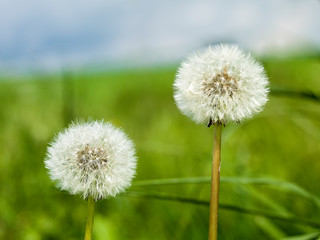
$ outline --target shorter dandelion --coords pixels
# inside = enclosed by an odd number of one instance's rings
[[[74,123],[68,128],[57,135],[48,148],[45,163],[46,167],[49,171],[51,179],[57,182],[57,184],[62,190],[66,190],[72,194],[81,194],[83,198],[88,199],[88,214],[85,239],[91,239],[91,235],[93,223],[94,207],[94,201],[109,197],[113,197],[130,186],[135,173],[136,165],[136,157],[133,142],[128,138],[124,132],[116,128],[110,123],[105,123],[102,121],[93,121],[85,123]]]
[[[220,44],[193,55],[181,64],[174,83],[174,98],[178,107],[182,113],[194,120],[197,123],[204,123],[209,127],[214,124],[214,146],[212,170],[212,174],[209,225],[209,239],[213,240],[217,239],[217,224],[219,192],[220,167],[221,145],[221,136],[222,126],[231,121],[239,123],[243,120],[251,117],[260,111],[267,101],[268,89],[268,80],[263,67],[251,55],[244,52],[234,45],[226,45]]]

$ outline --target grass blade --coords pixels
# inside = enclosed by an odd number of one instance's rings
[[[314,233],[306,234],[302,235],[289,237],[281,239],[282,240],[314,240],[318,238],[319,236],[320,238],[320,232],[316,232]]]
[[[221,183],[244,184],[257,185],[261,185],[270,187],[275,187],[285,191],[294,193],[303,197],[307,199],[313,203],[320,209],[320,199],[316,196],[297,185],[292,183],[280,180],[269,178],[260,178],[238,177],[221,177]],[[189,177],[187,178],[177,178],[161,179],[157,179],[137,181],[132,186],[152,186],[161,185],[184,184],[210,184],[212,178],[208,177]]]
[[[222,209],[234,211],[245,214],[261,216],[275,220],[285,221],[291,223],[306,225],[313,227],[320,228],[320,223],[315,221],[298,217],[290,216],[285,216],[278,214],[262,210],[245,208],[239,206],[228,204],[219,204],[219,207]],[[131,191],[126,193],[127,196],[150,198],[162,200],[174,201],[179,202],[189,203],[198,205],[209,206],[209,201],[181,197],[164,193],[152,193],[133,191]]]
[[[283,88],[273,87],[270,92],[272,95],[277,96],[285,96],[295,98],[303,98],[312,100],[320,102],[320,95],[314,93],[310,91],[295,90],[293,89]]]
[[[163,185],[180,184],[184,184],[203,183],[209,183],[211,182],[211,178],[209,177],[189,177],[187,178],[177,178],[161,179],[157,179],[143,180],[137,181],[133,183],[133,186],[146,186]]]

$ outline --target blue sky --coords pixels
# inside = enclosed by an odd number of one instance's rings
[[[137,65],[178,62],[191,52],[208,44],[223,41],[230,41],[234,42],[258,55],[266,55],[279,54],[290,49],[297,49],[303,45],[316,47],[320,50],[320,0],[222,0],[218,1],[208,0],[175,0],[150,1],[142,0],[93,0],[89,1],[67,0],[48,1],[44,0],[0,0],[0,72],[18,72],[30,69],[47,70],[59,70],[70,67],[79,68],[96,65],[109,67],[118,64]]]

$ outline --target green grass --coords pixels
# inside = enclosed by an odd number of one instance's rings
[[[56,188],[49,178],[43,161],[48,143],[56,133],[76,119],[105,119],[124,129],[135,142],[139,159],[137,173],[133,186],[127,193],[112,199],[97,202],[93,239],[137,239],[142,240],[185,239],[206,239],[208,228],[208,202],[210,194],[210,185],[200,180],[210,177],[213,133],[213,128],[197,125],[180,113],[173,101],[172,88],[175,72],[174,68],[152,69],[105,73],[76,73],[57,76],[38,75],[30,79],[3,80],[0,85],[0,239],[81,239],[84,235],[86,212],[86,202],[78,196],[73,196]],[[220,198],[221,208],[219,216],[219,238],[226,240],[285,239],[316,239],[319,235],[319,226],[307,222],[320,223],[320,209],[318,203],[320,195],[320,103],[317,99],[301,94],[286,94],[284,90],[320,93],[319,77],[320,63],[318,59],[297,59],[293,60],[268,60],[265,64],[274,91],[264,111],[240,125],[231,123],[223,129],[222,144],[221,193]],[[178,178],[174,184],[145,184],[144,180]],[[187,183],[181,183],[181,178],[188,179]],[[280,218],[292,219],[287,222]]]

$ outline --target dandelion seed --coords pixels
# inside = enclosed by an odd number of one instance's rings
[[[69,191],[72,194],[80,194],[85,198],[91,196],[96,200],[110,196],[114,196],[123,191],[131,185],[131,181],[135,173],[136,163],[135,151],[132,141],[120,130],[116,128],[110,123],[98,122],[94,122],[73,124],[67,129],[58,135],[53,141],[48,149],[47,156],[45,160],[46,167],[49,171],[52,180],[57,181],[58,185],[61,189]]]
[[[203,123],[207,124],[211,122],[225,124],[230,121],[239,122],[244,119],[252,117],[252,115],[260,111],[267,101],[268,87],[268,81],[263,68],[250,54],[247,54],[234,45],[225,45],[221,44],[212,48],[210,47],[203,52],[192,55],[184,61],[178,71],[174,84],[175,91],[174,96],[177,105],[181,112],[191,118],[197,123]]]

